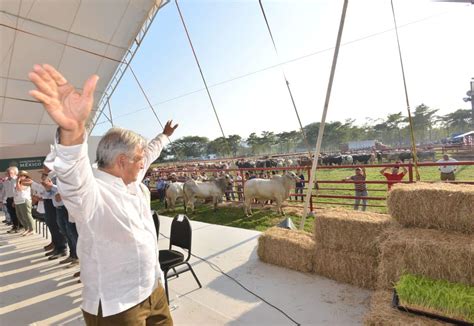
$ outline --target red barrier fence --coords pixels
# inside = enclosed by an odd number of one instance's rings
[[[200,173],[204,172],[209,173],[215,172],[234,173],[239,173],[243,178],[243,180],[234,180],[235,183],[241,183],[241,185],[236,185],[237,190],[228,191],[228,193],[236,193],[235,198],[241,198],[243,193],[242,189],[246,181],[244,177],[246,172],[269,171],[293,171],[298,170],[307,172],[308,180],[303,181],[307,184],[310,177],[311,166],[292,166],[290,167],[252,168],[209,169],[162,169],[157,173]],[[369,196],[361,197],[350,195],[325,194],[321,191],[354,191],[354,189],[331,187],[319,187],[317,193],[311,195],[310,202],[310,210],[313,211],[315,204],[355,205],[352,203],[344,203],[332,201],[317,201],[317,198],[331,199],[329,198],[340,199],[382,201],[386,200],[386,196]],[[408,171],[408,180],[399,182],[400,183],[415,183],[413,171],[414,163],[402,163],[400,164],[383,164],[361,165],[320,166],[318,166],[318,170],[335,169],[349,169],[353,170],[356,167],[374,168],[395,167],[406,167]],[[317,180],[317,185],[326,184],[353,184],[364,183],[370,185],[388,184],[388,181],[367,180],[365,181],[341,180]],[[474,161],[465,161],[461,162],[448,162],[444,163],[428,162],[422,162],[418,163],[418,167],[442,166],[474,166]],[[302,201],[306,194],[296,193],[290,193],[288,202],[294,203]],[[452,183],[474,184],[474,181],[448,181]],[[370,192],[380,192],[387,191],[386,189],[369,189]],[[367,204],[366,207],[386,207],[386,205],[381,205]],[[295,207],[300,208],[303,206],[290,204],[286,207]],[[301,200],[291,200],[292,197],[300,199]],[[235,202],[243,202],[239,199]],[[432,181],[423,181],[426,182],[434,182]],[[389,183],[397,183],[393,181]]]

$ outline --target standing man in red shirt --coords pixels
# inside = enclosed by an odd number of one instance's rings
[[[388,191],[390,191],[393,184],[396,183],[400,182],[406,174],[407,173],[407,169],[403,166],[401,167],[402,171],[403,172],[399,173],[399,166],[393,166],[392,169],[391,173],[389,173],[385,172],[391,167],[386,167],[381,170],[380,171],[380,172],[387,180]]]

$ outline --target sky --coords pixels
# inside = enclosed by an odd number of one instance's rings
[[[300,129],[286,86],[284,76],[288,79],[303,126],[321,120],[343,1],[327,0],[263,0],[263,4],[278,51],[274,49],[257,0],[178,0],[225,135],[237,134],[245,138],[252,132],[272,131],[276,133]],[[470,109],[470,104],[463,101],[474,73],[474,5],[462,3],[445,3],[420,0],[394,0],[395,9],[411,110],[422,103],[444,114],[460,109]],[[347,12],[327,117],[327,121],[342,121],[353,118],[359,124],[385,118],[388,114],[402,112],[406,115],[406,103],[390,0],[350,0]],[[180,124],[172,139],[192,135],[202,136],[213,139],[222,135],[173,0],[159,11],[132,63],[135,72],[161,121],[172,120]],[[115,124],[135,131],[150,139],[162,130],[131,74],[127,71],[110,101]],[[93,131],[92,135],[102,135],[111,125],[103,116]]]

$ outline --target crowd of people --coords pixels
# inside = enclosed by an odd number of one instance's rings
[[[35,231],[34,227],[35,219],[45,223],[51,236],[51,242],[44,247],[45,255],[49,261],[59,259],[59,264],[63,264],[67,269],[80,265],[76,250],[78,235],[74,220],[69,214],[62,200],[61,195],[56,184],[56,175],[45,166],[36,178],[25,171],[19,171],[17,167],[13,166],[7,169],[5,178],[0,179],[0,196],[5,217],[4,224],[11,226],[7,233],[11,234],[18,233],[24,237],[33,235]],[[79,277],[81,272],[76,272],[73,277]]]

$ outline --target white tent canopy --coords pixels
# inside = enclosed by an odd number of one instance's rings
[[[94,112],[90,122],[94,120],[104,102],[102,98],[110,95],[124,71],[124,66],[133,56],[154,15],[162,3],[162,0],[10,0],[0,2],[0,58],[1,62],[0,83],[0,151],[7,153],[7,147],[51,143],[56,127],[40,104],[28,95],[28,91],[34,88],[27,75],[35,63],[48,63],[58,68],[75,87],[81,88],[84,81],[92,74],[97,74],[101,77],[95,95]]]
[[[474,130],[472,131],[470,131],[460,135],[453,137],[453,139],[463,138],[470,135],[474,135]]]

